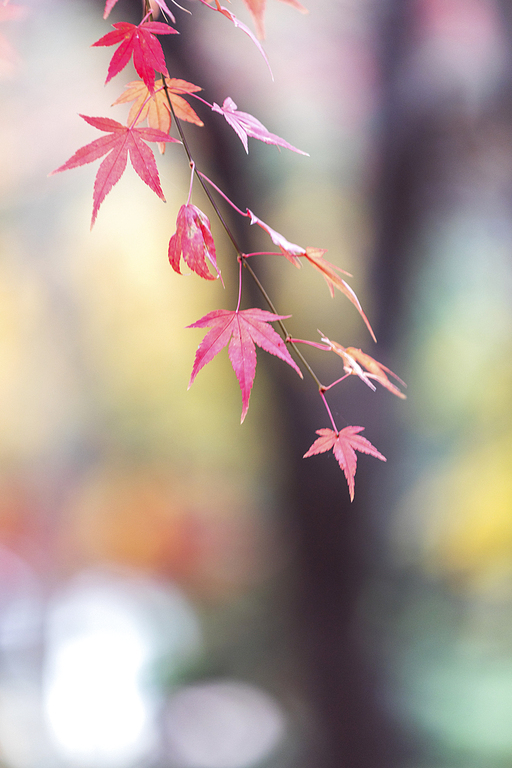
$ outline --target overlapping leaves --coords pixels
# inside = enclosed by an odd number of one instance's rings
[[[139,80],[128,83],[125,87],[125,92],[112,105],[133,102],[128,117],[128,124],[138,124],[147,118],[149,127],[159,130],[168,135],[171,129],[172,117],[163,81],[159,79],[155,83],[153,92],[150,91],[145,83]],[[204,124],[182,95],[202,91],[200,87],[181,79],[165,77],[165,82],[170,99],[177,118],[197,125],[201,128]],[[165,143],[160,143],[159,148],[163,155],[165,149]]]

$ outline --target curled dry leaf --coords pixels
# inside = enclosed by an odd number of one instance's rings
[[[406,395],[393,383],[389,379],[387,375],[388,374],[395,378],[402,386],[406,386],[404,382],[393,372],[388,368],[361,350],[353,347],[345,348],[336,342],[322,336],[322,341],[328,344],[332,350],[334,352],[341,357],[344,363],[344,369],[346,373],[356,375],[362,380],[374,391],[375,387],[371,380],[376,381],[393,394],[402,399],[406,399]]]
[[[318,271],[322,274],[328,285],[331,295],[334,296],[334,287],[342,292],[357,309],[368,329],[374,341],[376,342],[376,338],[372,328],[353,289],[340,277],[338,273],[349,276],[351,275],[323,258],[323,254],[327,251],[324,249],[314,248],[308,247],[303,255],[306,260]]]
[[[301,256],[306,253],[305,249],[300,246],[290,242],[280,234],[256,216],[247,208],[247,214],[249,215],[251,225],[256,224],[266,231],[269,235],[273,243],[279,247],[283,255],[296,266],[300,268],[300,263],[296,257]]]
[[[251,224],[257,224],[269,234],[273,243],[279,247],[283,255],[296,266],[300,267],[299,258],[303,258],[322,274],[328,285],[331,295],[334,296],[335,287],[344,294],[357,309],[365,323],[374,341],[376,341],[375,335],[358,299],[352,288],[341,278],[340,273],[350,277],[349,273],[334,265],[324,258],[325,249],[309,247],[305,248],[290,242],[264,222],[247,209],[247,213],[251,220]]]
[[[181,274],[179,266],[181,256],[192,270],[201,277],[208,280],[213,280],[221,276],[216,260],[216,253],[209,220],[205,214],[193,204],[181,205],[177,219],[177,230],[170,239],[168,253],[170,264],[177,273]],[[215,278],[209,271],[207,265],[208,260],[218,274]]]

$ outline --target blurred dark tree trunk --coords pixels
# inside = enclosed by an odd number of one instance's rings
[[[366,489],[375,466],[358,468],[358,494],[351,505],[336,462],[327,460],[302,461],[302,455],[312,442],[315,428],[323,424],[323,408],[313,387],[290,385],[290,379],[271,359],[267,365],[281,417],[281,444],[289,452],[284,463],[289,468],[280,492],[294,559],[290,580],[291,592],[289,605],[284,607],[290,614],[290,637],[302,671],[303,696],[310,706],[317,730],[300,761],[305,768],[399,768],[414,761],[414,751],[390,716],[386,698],[384,670],[365,654],[358,611],[362,589],[379,571],[373,556],[382,542],[380,531],[369,510]],[[378,313],[376,332],[383,345],[391,345],[401,331],[404,303],[404,275],[408,273],[411,235],[415,231],[427,176],[433,171],[429,164],[442,122],[442,114],[436,113],[413,120],[398,83],[409,41],[411,0],[388,0],[380,6],[381,132],[379,140],[381,164],[375,192],[375,215],[378,231],[373,280]],[[209,124],[208,163],[220,185],[233,200],[242,200],[256,211],[265,206],[258,204],[258,190],[230,150],[220,121]],[[181,77],[208,88],[209,73],[198,68],[196,55],[187,41],[187,28],[193,21],[183,13],[180,17],[181,34],[167,49]],[[242,228],[237,232],[237,219],[231,223],[243,248],[250,250]],[[134,0],[131,7],[135,19],[140,15],[140,4]],[[386,453],[382,443],[375,439],[376,444]]]
[[[359,468],[357,500],[351,505],[338,465],[333,461],[303,461],[302,457],[325,415],[314,386],[290,386],[290,379],[272,359],[268,363],[283,432],[279,442],[289,451],[284,463],[289,469],[280,492],[294,559],[288,610],[290,614],[290,640],[302,671],[303,694],[312,711],[316,729],[300,762],[307,768],[400,768],[409,752],[386,707],[382,671],[365,656],[357,614],[362,588],[373,573],[368,536],[372,538],[363,489],[368,476]],[[402,113],[394,83],[407,33],[407,2],[392,0],[382,30],[383,109],[382,157],[388,158],[382,167],[376,215],[382,223],[378,258],[388,261],[385,254],[394,254],[392,268],[376,263],[376,290],[383,293],[382,318],[389,317],[385,308],[397,304],[402,261],[408,257],[402,242],[413,215],[408,203],[415,176],[415,155],[405,157],[395,132],[396,117]],[[245,167],[239,165],[230,149],[232,137],[212,123],[209,127],[211,144],[207,161],[223,189],[233,200],[242,200],[256,211],[264,207]],[[197,70],[193,50],[185,43],[187,19],[182,21],[182,41],[173,41],[172,52],[181,76],[208,87],[204,71]],[[243,248],[250,248],[244,241],[243,230],[237,233]],[[394,312],[392,323],[400,324],[399,313]],[[261,296],[254,294],[254,300],[261,303]]]

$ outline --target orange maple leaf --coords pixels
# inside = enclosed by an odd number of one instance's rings
[[[162,79],[155,81],[155,89],[152,95],[145,83],[140,80],[130,82],[125,86],[125,91],[112,105],[133,101],[128,117],[127,123],[131,125],[140,123],[147,118],[148,126],[164,133],[169,134],[171,126],[172,118]],[[173,107],[178,118],[202,127],[204,124],[190,105],[180,94],[194,93],[202,90],[202,88],[186,81],[179,79],[166,77],[165,80]],[[162,155],[165,151],[165,143],[161,142],[158,146]]]

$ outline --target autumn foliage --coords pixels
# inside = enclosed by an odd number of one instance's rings
[[[123,175],[128,159],[139,176],[161,200],[165,200],[151,143],[156,143],[163,155],[167,144],[182,144],[183,159],[191,168],[190,190],[179,211],[174,231],[170,236],[168,256],[171,267],[180,276],[183,262],[197,277],[210,281],[222,278],[208,216],[191,201],[194,182],[201,186],[211,208],[228,232],[239,267],[239,286],[234,309],[215,309],[187,327],[208,329],[196,352],[189,387],[203,367],[226,347],[242,393],[242,423],[247,415],[257,362],[256,346],[281,359],[301,377],[306,369],[313,379],[326,410],[331,426],[317,430],[318,437],[304,454],[305,458],[332,450],[347,480],[351,501],[354,497],[354,482],[358,451],[385,461],[385,457],[363,436],[361,426],[337,427],[326,398],[327,391],[349,376],[356,375],[373,391],[378,383],[399,398],[406,397],[398,386],[404,383],[385,366],[360,349],[345,347],[323,335],[320,342],[292,338],[283,321],[291,317],[277,312],[267,292],[255,275],[250,263],[253,258],[268,255],[285,257],[295,268],[306,264],[314,270],[303,279],[311,279],[315,273],[326,281],[331,297],[338,290],[352,303],[375,340],[370,323],[354,291],[342,276],[351,276],[325,258],[325,248],[293,244],[248,209],[239,208],[218,186],[197,168],[184,132],[182,120],[203,129],[203,122],[190,104],[190,99],[196,99],[209,108],[214,119],[224,118],[249,153],[249,138],[303,155],[307,153],[267,129],[256,117],[239,108],[229,95],[211,103],[201,96],[202,87],[181,79],[178,72],[169,73],[159,37],[179,34],[179,23],[164,0],[145,1],[142,19],[138,25],[119,21],[92,46],[116,46],[107,71],[106,82],[120,74],[131,61],[140,79],[128,82],[113,105],[131,104],[126,125],[110,118],[81,116],[90,126],[105,133],[80,149],[52,173],[69,170],[103,158],[96,175],[93,194],[92,227],[104,199]],[[277,250],[258,254],[241,252],[219,209],[226,202],[239,214],[264,230]],[[229,9],[220,5],[219,0],[200,0],[200,4],[190,5],[193,13],[219,13],[250,38],[270,67],[260,40],[264,37],[265,0],[243,0],[255,23],[256,35]],[[322,384],[297,345],[307,344],[340,357],[344,374],[328,386]],[[240,309],[242,283],[245,278],[254,279],[268,308]],[[297,0],[281,0],[302,13],[308,12]],[[106,0],[104,18],[108,16],[118,0]],[[155,7],[163,20],[154,20]],[[176,3],[176,14],[186,11]]]

